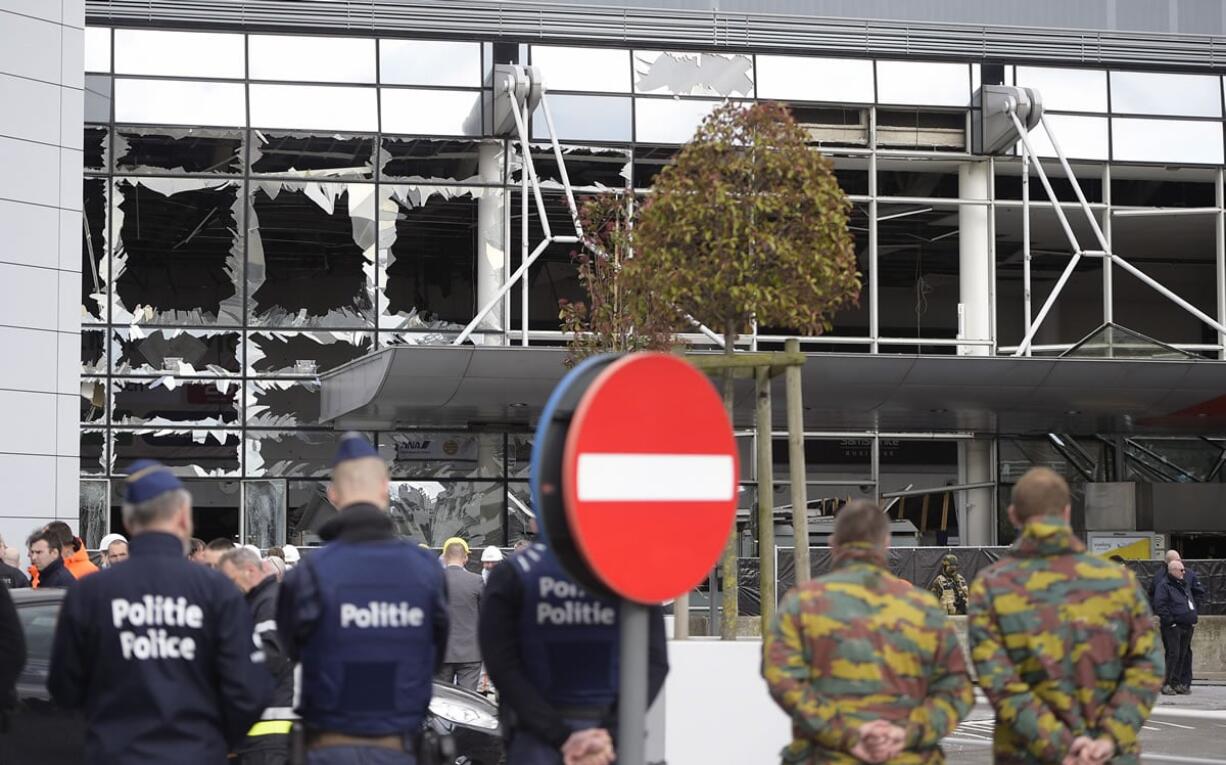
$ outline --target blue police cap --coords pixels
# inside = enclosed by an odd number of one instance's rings
[[[183,488],[183,485],[168,467],[154,460],[140,460],[129,466],[129,474],[125,481],[125,500],[133,505],[147,501],[167,492]]]
[[[333,468],[345,461],[368,458],[379,458],[379,454],[363,434],[351,431],[342,435],[332,464]]]

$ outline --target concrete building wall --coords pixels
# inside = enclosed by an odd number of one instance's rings
[[[0,344],[5,360],[0,366],[0,487],[0,532],[8,544],[24,549],[25,536],[36,526],[54,518],[66,519],[76,529],[78,510],[80,303],[84,0],[0,0],[0,177]]]

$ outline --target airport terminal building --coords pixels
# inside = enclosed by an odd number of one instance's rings
[[[119,485],[134,459],[158,458],[191,482],[199,537],[235,536],[258,545],[311,544],[332,510],[322,491],[338,428],[368,431],[392,465],[394,514],[403,530],[436,545],[451,535],[503,546],[526,533],[531,426],[564,368],[558,301],[583,299],[570,244],[551,243],[518,281],[510,279],[547,230],[569,226],[562,176],[539,108],[526,128],[549,226],[544,227],[525,177],[522,142],[494,124],[496,65],[533,65],[541,74],[570,184],[579,196],[613,190],[641,197],[706,114],[721,102],[784,101],[833,163],[848,195],[864,293],[824,337],[803,338],[810,510],[826,517],[850,497],[880,497],[922,544],[998,544],[1012,539],[1004,513],[1010,486],[1028,466],[1051,465],[1075,485],[1077,527],[1131,541],[1154,534],[1189,557],[1226,557],[1226,138],[1223,134],[1226,12],[1220,4],[1173,0],[953,4],[778,0],[611,0],[617,7],[578,2],[360,0],[0,0],[0,332],[6,357],[0,368],[0,477],[15,495],[0,512],[0,530],[12,543],[43,518],[79,519],[88,542],[118,528]],[[1039,92],[1048,129],[1030,132],[1034,157],[1012,145],[989,152],[974,138],[983,86],[1018,86]],[[766,481],[752,472],[751,390],[739,399],[745,518]],[[790,514],[781,394],[773,491],[781,525]],[[780,349],[790,328],[758,326],[743,348]],[[686,338],[697,351],[716,347],[698,332]],[[1051,202],[1035,164],[1045,171],[1060,208]]]

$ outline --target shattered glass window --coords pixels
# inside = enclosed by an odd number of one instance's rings
[[[128,379],[116,378],[113,382],[113,402],[112,421],[117,424],[130,425],[152,425],[176,428],[191,425],[206,427],[224,427],[238,425],[241,387],[238,382],[226,379],[186,381],[168,375],[153,379]]]
[[[691,95],[706,96],[754,96],[753,61],[751,56],[742,54],[634,51],[635,92],[645,94]]]
[[[365,355],[373,350],[373,334],[357,332],[269,332],[249,332],[247,347],[248,374],[255,376],[312,376],[326,372]]]
[[[108,181],[104,178],[86,177],[83,182],[81,289],[82,321],[86,323],[106,321],[107,284],[109,279],[109,268],[106,239],[106,213],[109,195]]]
[[[79,380],[80,403],[80,422],[85,423],[102,423],[106,419],[107,403],[107,382],[105,378],[83,378]]]
[[[100,544],[103,536],[107,533],[110,520],[110,481],[105,480],[83,480],[79,482],[78,503],[79,534],[88,549],[96,549]],[[123,529],[122,525],[115,527],[118,532]]]
[[[253,477],[326,477],[330,474],[331,464],[336,448],[338,434],[332,431],[282,430],[248,430],[246,442],[246,475]]]
[[[297,36],[277,35],[250,35],[248,39],[249,47],[249,75],[252,80],[274,80],[312,82],[375,83],[376,52],[374,40],[350,37]]]
[[[81,475],[105,475],[109,472],[106,454],[108,438],[106,430],[98,429],[82,428],[80,438],[80,454],[79,459]]]
[[[378,105],[376,91],[372,88],[326,86],[275,85],[253,84],[249,86],[250,98],[250,125],[256,128],[298,130],[328,130],[362,132],[375,132],[378,128]]]
[[[456,91],[396,88],[381,88],[380,92],[382,116],[381,127],[384,133],[471,136],[482,135],[482,91]]]
[[[533,517],[530,485],[526,482],[510,482],[508,486],[506,532],[506,544],[513,545],[521,540],[535,538],[537,531]]]
[[[318,379],[275,379],[247,381],[247,425],[261,427],[289,427],[320,425],[320,404],[321,388]]]
[[[635,189],[649,189],[654,185],[656,176],[676,155],[679,149],[675,146],[641,146],[635,146],[633,171],[634,185]]]
[[[265,548],[282,544],[286,539],[286,511],[287,491],[286,482],[281,480],[247,481],[243,482],[244,536],[246,543]]]
[[[112,229],[117,235],[113,253],[115,292],[112,321],[128,323],[209,324],[241,322],[242,239],[240,233],[244,207],[239,183],[230,181],[206,181],[171,178],[119,179],[115,185],[117,200],[112,209]]]
[[[409,329],[460,329],[475,313],[475,289],[478,236],[477,226],[481,202],[486,195],[502,195],[500,190],[472,188],[473,187],[383,186],[383,208],[393,224],[382,232],[381,262],[384,266],[382,315],[393,319],[388,326]]]
[[[115,374],[194,376],[204,375],[223,376],[240,374],[239,354],[240,332],[217,332],[189,329],[167,329],[145,330],[138,325],[114,330],[113,338],[115,347]]]
[[[380,81],[385,84],[421,85],[451,87],[479,87],[482,83],[481,60],[481,43],[450,41],[401,40],[383,39],[379,41],[379,59]]]
[[[389,432],[379,434],[379,455],[389,462],[392,476],[403,478],[502,478],[505,465],[503,434],[446,433],[434,432]]]
[[[546,86],[550,92],[561,91],[578,91],[624,93],[630,92],[630,58],[627,50],[556,46],[545,46],[533,45],[531,49],[531,63],[540,69]]]
[[[106,352],[107,348],[106,337],[107,330],[101,328],[95,329],[84,327],[81,332],[81,371],[83,375],[94,374],[107,374],[107,359]]]
[[[382,178],[390,180],[448,184],[485,183],[501,185],[504,175],[501,141],[477,141],[469,140],[385,137],[381,141]],[[487,170],[482,172],[482,154],[486,154]]]
[[[391,502],[390,515],[398,533],[436,547],[452,536],[459,536],[467,540],[471,546],[501,545],[505,543],[502,523],[505,487],[502,483],[491,482],[393,481],[391,485]]]
[[[214,175],[240,173],[242,169],[243,132],[203,128],[119,128],[115,132],[116,171],[125,173]]]
[[[177,476],[217,476],[238,475],[240,468],[240,450],[241,438],[238,431],[224,431],[220,430],[167,428],[152,430],[112,430],[112,474],[123,474],[134,461],[145,459],[156,460],[171,468]]]
[[[192,511],[193,535],[207,541],[220,538],[237,540],[239,532],[241,490],[239,481],[229,480],[194,480],[189,477],[183,484],[192,496]],[[122,528],[123,481],[113,481],[113,492],[111,498],[111,528]]]
[[[627,142],[631,140],[631,116],[632,106],[630,97],[573,95],[549,95],[549,107],[558,139],[563,140]],[[548,140],[550,136],[543,106],[538,106],[532,117],[531,135],[534,140]]]
[[[287,486],[287,509],[285,542],[296,546],[317,545],[322,542],[318,533],[324,524],[337,515],[337,510],[328,500],[326,490],[328,485],[326,481],[312,481],[293,480],[285,482]]]
[[[373,173],[372,157],[374,142],[373,137],[338,134],[301,134],[254,130],[252,134],[251,171],[253,175],[284,175],[302,178],[337,178],[370,179]]]
[[[85,125],[83,132],[83,163],[85,171],[105,171],[108,166],[107,160],[108,156],[109,132],[107,128],[99,126]]]
[[[240,34],[127,29],[116,29],[114,37],[115,72],[119,74],[236,79],[243,79],[245,72],[244,36]]]
[[[229,126],[240,127],[246,124],[246,87],[240,83],[230,83],[174,80],[120,79],[115,80],[115,120],[122,123],[198,126]]]
[[[561,243],[548,245],[528,271],[528,318],[530,330],[556,331],[560,329],[560,301],[582,301],[588,298],[578,279],[578,270],[573,258],[578,245]],[[551,228],[555,232],[573,231],[570,213],[564,198],[557,194],[546,194],[544,200]],[[522,328],[522,288],[518,284],[510,291],[511,299],[510,328],[517,329]],[[529,214],[529,246],[534,247],[544,238],[534,200],[530,199]],[[520,191],[516,190],[511,195],[511,229],[517,236],[521,225]],[[518,268],[522,260],[521,248],[515,245],[510,254],[512,272]]]
[[[252,183],[250,232],[248,244],[248,267],[251,322],[258,325],[288,327],[373,326],[374,258],[376,239],[374,219],[374,185],[321,182],[286,182],[271,180]]]
[[[427,329],[419,331],[393,332],[379,332],[379,338],[380,348],[404,345],[451,345],[459,335],[462,328],[460,325],[443,323],[446,328],[441,328],[433,330]],[[470,336],[475,337],[474,344],[481,344],[485,341],[481,336],[486,331],[479,326]],[[501,333],[495,331],[492,335],[492,343],[501,344]]]
[[[631,175],[631,155],[629,149],[568,145],[560,145],[566,170],[572,188],[597,190],[608,189],[623,189],[629,187]],[[550,144],[532,144],[531,148],[534,170],[542,186],[562,189],[562,176]],[[517,148],[512,156],[511,173],[511,183],[516,184],[521,183],[522,175],[521,152]]]

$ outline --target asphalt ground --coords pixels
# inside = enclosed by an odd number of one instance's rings
[[[1226,684],[1194,684],[1190,696],[1162,696],[1142,731],[1143,763],[1179,763],[1186,765],[1226,765]],[[981,765],[991,762],[991,746],[994,723],[993,712],[978,690],[976,707],[953,735],[945,739],[944,745],[949,765]],[[1206,716],[1205,713],[1216,713],[1215,717]]]

